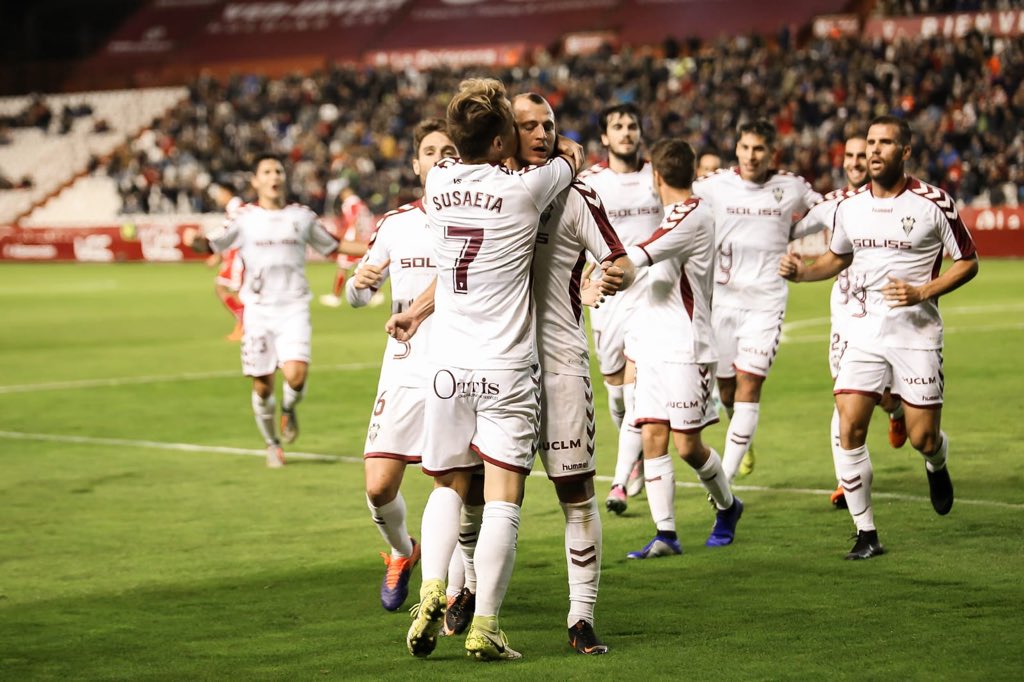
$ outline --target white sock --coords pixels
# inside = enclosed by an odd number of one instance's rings
[[[831,448],[833,459],[837,485],[840,484],[839,477],[840,464],[839,461],[841,448],[840,431],[840,421],[838,409],[834,407],[830,428],[831,428]]]
[[[295,406],[301,401],[305,394],[306,387],[304,383],[302,388],[297,390],[293,388],[286,382],[284,382],[282,398],[282,411],[287,412],[294,410]]]
[[[461,550],[457,547],[452,554],[448,569],[447,576],[446,597],[453,598],[459,595],[465,586],[465,564]]]
[[[871,487],[873,472],[869,454],[866,445],[850,450],[838,448],[837,464],[840,480],[851,516],[858,531],[866,531],[875,530],[871,500]]]
[[[604,384],[607,390],[609,411],[617,429],[622,427],[625,411],[623,389],[622,385],[614,386],[605,381]]]
[[[461,498],[452,488],[440,487],[433,490],[428,499],[423,512],[421,532],[421,556],[422,578],[424,582],[435,579],[445,580],[447,568],[458,541],[459,521],[462,504]]]
[[[704,465],[696,470],[697,474],[705,488],[711,496],[719,510],[725,510],[731,507],[734,499],[728,479],[725,475],[719,454],[711,447],[710,454]]]
[[[509,502],[487,502],[484,507],[479,538],[475,554],[475,563],[477,571],[477,587],[475,616],[480,617],[497,617],[511,578],[517,550],[517,537],[521,511],[520,506]]]
[[[463,505],[459,537],[459,547],[464,567],[464,586],[475,594],[477,587],[475,564],[475,556],[482,520],[484,505]]]
[[[676,531],[674,508],[675,488],[674,463],[668,453],[658,457],[645,459],[645,489],[652,518],[658,531]]]
[[[613,480],[613,485],[625,486],[635,463],[642,454],[642,433],[640,428],[631,425],[635,417],[634,400],[634,392],[635,384],[631,383],[623,385],[625,412],[624,420],[619,431],[618,446],[618,452]]]
[[[752,440],[757,427],[759,415],[759,403],[737,402],[734,406],[734,412],[731,418],[727,432],[723,462],[723,466],[730,481],[734,480],[742,459],[746,453]]]
[[[252,408],[255,416],[256,424],[267,445],[279,443],[275,432],[275,415],[276,401],[272,394],[263,400],[254,390],[252,396]]]
[[[948,437],[944,432],[940,431],[940,442],[938,447],[933,454],[923,454],[925,461],[927,470],[933,473],[945,468],[948,456]]]
[[[581,503],[561,503],[566,522],[565,533],[565,542],[568,576],[570,604],[567,621],[567,627],[571,627],[581,619],[594,624],[594,610],[599,584],[602,553],[602,525],[595,496],[586,501]]]
[[[411,556],[413,549],[406,525],[406,504],[400,491],[395,499],[379,507],[375,507],[367,496],[367,505],[371,512],[372,517],[384,539],[392,549],[392,557],[407,557]]]

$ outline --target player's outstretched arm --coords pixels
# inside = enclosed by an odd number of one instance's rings
[[[834,277],[849,266],[853,259],[853,253],[841,255],[828,251],[810,264],[806,264],[799,254],[785,254],[780,260],[778,272],[781,277],[794,282],[817,281],[828,279]]]
[[[182,244],[188,248],[191,248],[196,254],[212,254],[213,250],[211,246],[208,238],[201,234],[197,228],[189,227],[182,230]]]
[[[975,277],[979,269],[979,263],[976,256],[957,261],[938,277],[919,287],[910,284],[890,276],[889,281],[882,289],[883,295],[891,307],[902,307],[915,305],[927,299],[937,298],[954,290],[965,284]]]
[[[413,302],[408,310],[392,315],[385,325],[385,331],[398,341],[407,342],[413,337],[423,321],[434,312],[434,298],[436,287],[436,278]]]

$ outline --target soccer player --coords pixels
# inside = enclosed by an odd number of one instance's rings
[[[867,167],[867,142],[863,136],[853,136],[845,142],[843,167],[847,180],[847,185],[826,195],[824,201],[814,206],[794,228],[793,234],[794,239],[826,229],[832,228],[836,208],[841,200],[852,195],[869,181]],[[849,304],[855,304],[851,296],[849,273],[842,271],[833,286],[830,297],[831,323],[829,351],[829,362],[833,384],[838,374],[839,363],[847,344],[847,335],[843,327],[849,316],[844,309]],[[898,449],[904,445],[906,440],[906,428],[903,410],[900,400],[891,394],[891,390],[887,386],[878,405],[889,415],[889,441],[891,446]],[[838,463],[839,433],[839,412],[834,408],[831,424],[831,437],[833,458]],[[840,483],[829,499],[835,508],[847,509],[845,497]]]
[[[342,244],[336,259],[338,268],[332,287],[332,293],[320,296],[321,304],[331,307],[338,307],[342,304],[340,296],[349,275],[367,250],[374,227],[374,217],[369,207],[351,185],[342,188],[340,195],[341,203],[339,216],[341,223]],[[384,301],[381,295],[372,297],[368,305],[375,305]]]
[[[777,275],[777,262],[786,251],[795,214],[802,214],[823,199],[802,177],[772,168],[776,131],[770,123],[762,119],[741,124],[736,148],[738,166],[717,171],[694,182],[693,193],[707,202],[714,213],[717,259],[712,320],[718,353],[717,380],[721,399],[730,419],[722,463],[727,476],[733,480],[744,462],[742,473],[747,474],[753,469],[753,453],[748,451],[758,424],[762,387],[778,349],[788,294],[786,283]]]
[[[627,103],[607,107],[600,116],[601,142],[608,150],[608,160],[586,170],[580,177],[601,196],[609,218],[623,245],[627,247],[645,241],[657,228],[663,216],[661,203],[654,193],[650,164],[641,155],[642,138],[641,113],[635,106]],[[642,286],[633,286],[591,311],[591,322],[599,365],[608,394],[610,412],[619,432],[619,446],[613,482],[605,503],[608,510],[620,515],[626,510],[628,493],[638,494],[643,488],[641,431],[633,425],[633,364],[629,359],[631,320],[641,298]],[[636,284],[640,285],[645,274],[640,272]]]
[[[696,177],[701,178],[718,170],[722,167],[722,159],[720,154],[716,151],[712,149],[706,149],[699,154],[697,164]]]
[[[244,264],[236,249],[229,249],[220,254],[212,255],[208,261],[211,265],[215,264],[220,265],[215,280],[215,293],[235,320],[234,329],[225,339],[235,342],[242,340],[244,305],[237,295],[241,287]],[[218,207],[224,210],[227,221],[231,221],[244,202],[240,197],[235,196],[228,188],[221,185],[210,185],[210,194]]]
[[[582,147],[562,137],[558,141],[559,155],[546,164],[514,172],[497,165],[516,152],[517,138],[510,104],[503,85],[494,79],[467,79],[447,106],[448,131],[463,160],[442,159],[428,175],[424,201],[434,244],[437,271],[435,309],[429,342],[434,371],[427,394],[423,470],[434,477],[434,488],[423,511],[420,601],[407,635],[407,647],[414,656],[426,656],[433,652],[446,610],[444,579],[460,531],[460,513],[473,470],[484,467],[485,502],[474,559],[477,583],[476,610],[465,641],[466,653],[479,659],[520,659],[499,627],[498,614],[512,573],[525,480],[532,466],[539,413],[540,388],[530,290],[531,265],[541,212],[568,186],[582,164]],[[406,332],[389,321],[390,332],[402,341]]]
[[[594,632],[594,610],[598,589],[602,551],[602,530],[593,481],[597,466],[594,454],[595,421],[587,339],[582,323],[580,285],[587,252],[594,262],[612,264],[602,269],[606,275],[613,270],[622,271],[624,289],[633,278],[633,269],[594,189],[576,180],[543,211],[534,254],[533,293],[537,308],[537,339],[542,377],[539,455],[547,473],[553,484],[565,517],[565,545],[569,584],[569,609],[567,621],[570,644],[580,654],[604,654],[609,649]],[[547,100],[532,92],[514,97],[513,107],[519,139],[517,161],[521,166],[542,165],[554,154],[557,133],[554,114]]]
[[[641,549],[626,555],[633,560],[680,554],[682,550],[676,533],[674,462],[668,451],[670,433],[680,456],[693,468],[719,511],[706,546],[731,545],[744,506],[732,493],[718,453],[702,442],[701,431],[719,420],[711,396],[717,354],[711,323],[714,276],[715,235],[713,215],[705,203],[691,195],[695,172],[695,153],[691,146],[681,139],[665,139],[655,144],[651,151],[654,185],[665,207],[665,217],[652,238],[627,250],[637,267],[651,266],[643,284],[646,300],[634,319],[644,338],[636,356],[636,424],[642,428],[647,498],[656,530],[654,538]]]
[[[191,232],[183,236],[185,243],[199,253],[222,252],[236,247],[246,265],[239,297],[246,307],[241,352],[243,373],[253,379],[252,405],[257,426],[267,445],[266,466],[277,469],[285,464],[284,454],[275,429],[275,407],[274,387],[276,371],[280,368],[285,379],[281,409],[281,438],[287,443],[294,442],[299,432],[295,408],[304,395],[311,352],[310,291],[305,271],[307,245],[326,256],[334,253],[339,248],[339,241],[326,230],[315,214],[307,207],[295,204],[286,205],[285,167],[278,158],[267,153],[256,158],[251,184],[257,195],[257,203],[244,205],[221,230],[207,237]]]
[[[427,384],[427,330],[414,341],[400,342],[389,337],[385,350],[377,392],[364,447],[364,462],[367,502],[372,518],[391,550],[389,554],[381,553],[387,567],[381,587],[381,605],[388,611],[397,611],[407,598],[409,577],[419,557],[419,546],[407,533],[405,501],[400,489],[407,463],[419,464],[422,460],[424,395]],[[345,287],[346,298],[353,308],[366,306],[390,276],[392,308],[397,313],[405,308],[434,281],[433,243],[422,201],[418,200],[388,213],[379,221],[366,254]],[[415,127],[413,169],[423,185],[429,171],[439,159],[455,156],[456,152],[443,119],[426,119]]]
[[[857,530],[857,539],[846,560],[869,559],[884,553],[874,522],[871,495],[873,472],[865,442],[872,412],[891,374],[893,390],[903,401],[909,441],[924,458],[932,506],[939,515],[949,514],[955,497],[947,465],[949,440],[940,428],[944,386],[942,367],[943,326],[937,299],[970,281],[979,270],[975,246],[949,194],[925,183],[905,173],[905,163],[911,153],[911,129],[903,119],[882,115],[873,120],[866,135],[870,183],[837,205],[830,251],[806,266],[795,254],[780,258],[779,274],[795,282],[827,279],[848,268],[854,303],[846,307],[848,342],[833,389],[840,422],[840,445],[836,462],[848,507]],[[939,275],[944,250],[950,252],[954,263]]]

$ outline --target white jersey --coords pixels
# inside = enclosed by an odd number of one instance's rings
[[[223,228],[209,237],[211,247],[217,252],[238,248],[245,267],[239,298],[246,305],[284,305],[309,302],[311,294],[305,274],[306,252],[307,244],[323,255],[328,255],[338,248],[338,240],[327,231],[313,211],[306,206],[291,204],[276,210],[268,210],[254,204],[247,204],[239,209]]]
[[[355,289],[355,278],[349,278],[346,284],[346,298],[353,307],[365,306],[386,280],[391,280],[392,312],[404,311],[437,277],[433,259],[433,236],[429,229],[422,202],[418,200],[387,213],[378,222],[367,251],[359,263],[379,266],[389,261],[377,288]],[[385,349],[380,378],[381,385],[413,387],[425,387],[428,376],[426,362],[432,316],[425,319],[410,342],[401,342],[389,336]]]
[[[654,189],[652,164],[642,159],[640,169],[631,173],[618,173],[609,168],[606,163],[595,164],[580,174],[580,178],[596,191],[601,198],[610,222],[624,247],[635,245],[647,240],[658,227],[664,214],[663,207]],[[610,298],[599,308],[591,310],[591,319],[596,330],[603,326],[603,320],[613,315],[631,314],[642,298],[644,272],[638,272],[634,285]],[[594,278],[600,277],[599,271],[595,271]]]
[[[587,340],[582,325],[582,307],[580,295],[580,285],[587,251],[595,262],[613,260],[626,254],[608,219],[599,196],[592,188],[579,181],[574,181],[568,188],[560,193],[541,215],[535,251],[533,292],[536,302],[538,348],[542,371],[585,377],[589,376],[589,356]]]
[[[936,299],[929,299],[910,307],[890,307],[881,291],[891,278],[902,280],[913,286],[921,286],[935,278],[940,272],[944,248],[956,260],[971,258],[976,252],[974,243],[952,200],[946,192],[908,176],[906,189],[894,198],[877,198],[872,195],[870,183],[840,203],[836,211],[834,231],[830,247],[838,255],[853,254],[853,261],[848,271],[851,301],[847,308],[848,320],[845,326],[850,344],[869,348],[884,347],[929,350],[942,348],[942,322]]]
[[[824,199],[803,178],[786,171],[772,170],[764,184],[743,180],[736,167],[716,171],[694,182],[693,193],[708,202],[715,218],[717,262],[715,304],[741,309],[766,311],[785,310],[788,293],[786,281],[778,275],[778,263],[786,252],[794,219]]]
[[[824,196],[823,200],[811,208],[807,213],[793,228],[791,238],[797,239],[826,230],[831,231],[837,207],[843,199],[853,196],[857,190],[842,188],[830,192]],[[837,277],[833,285],[830,296],[830,305],[833,315],[840,314],[841,309],[850,301],[850,283],[847,271],[843,270]]]
[[[642,336],[641,356],[663,361],[683,363],[712,363],[718,360],[711,320],[711,311],[714,283],[714,266],[715,244],[714,219],[706,203],[695,197],[666,206],[666,215],[659,228],[649,240],[626,250],[637,267],[650,266],[644,290],[646,301],[635,317]]]
[[[465,369],[523,369],[537,363],[531,294],[531,267],[540,214],[574,178],[570,164],[561,156],[545,164],[516,172],[491,164],[465,164],[455,158],[441,159],[427,175],[424,203],[433,237],[438,276],[431,344],[432,359],[438,364]]]

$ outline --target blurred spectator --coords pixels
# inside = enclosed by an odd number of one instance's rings
[[[247,170],[256,151],[270,149],[285,158],[292,198],[322,213],[336,214],[338,197],[345,186],[355,185],[372,212],[378,215],[414,199],[420,187],[408,161],[412,126],[424,116],[443,116],[448,99],[464,76],[489,74],[509,84],[512,93],[535,91],[552,101],[562,132],[580,141],[594,160],[601,154],[598,112],[612,100],[635,100],[644,112],[645,137],[680,136],[697,148],[726,149],[730,163],[737,124],[754,117],[768,116],[780,130],[778,165],[804,175],[821,193],[842,185],[842,143],[850,134],[863,133],[872,117],[887,112],[909,119],[915,131],[910,169],[926,181],[950,190],[964,202],[1019,201],[1024,163],[1024,138],[1018,122],[1024,119],[1024,42],[972,33],[954,42],[939,37],[892,42],[855,38],[813,42],[797,50],[757,37],[665,43],[671,58],[656,57],[651,50],[603,50],[593,55],[555,57],[541,52],[531,63],[497,69],[439,67],[426,71],[333,66],[322,71],[273,79],[250,75],[222,81],[203,75],[190,85],[189,99],[151,124],[150,129],[114,154],[108,173],[118,181],[126,212],[212,211],[205,189],[212,181],[243,191]]]

